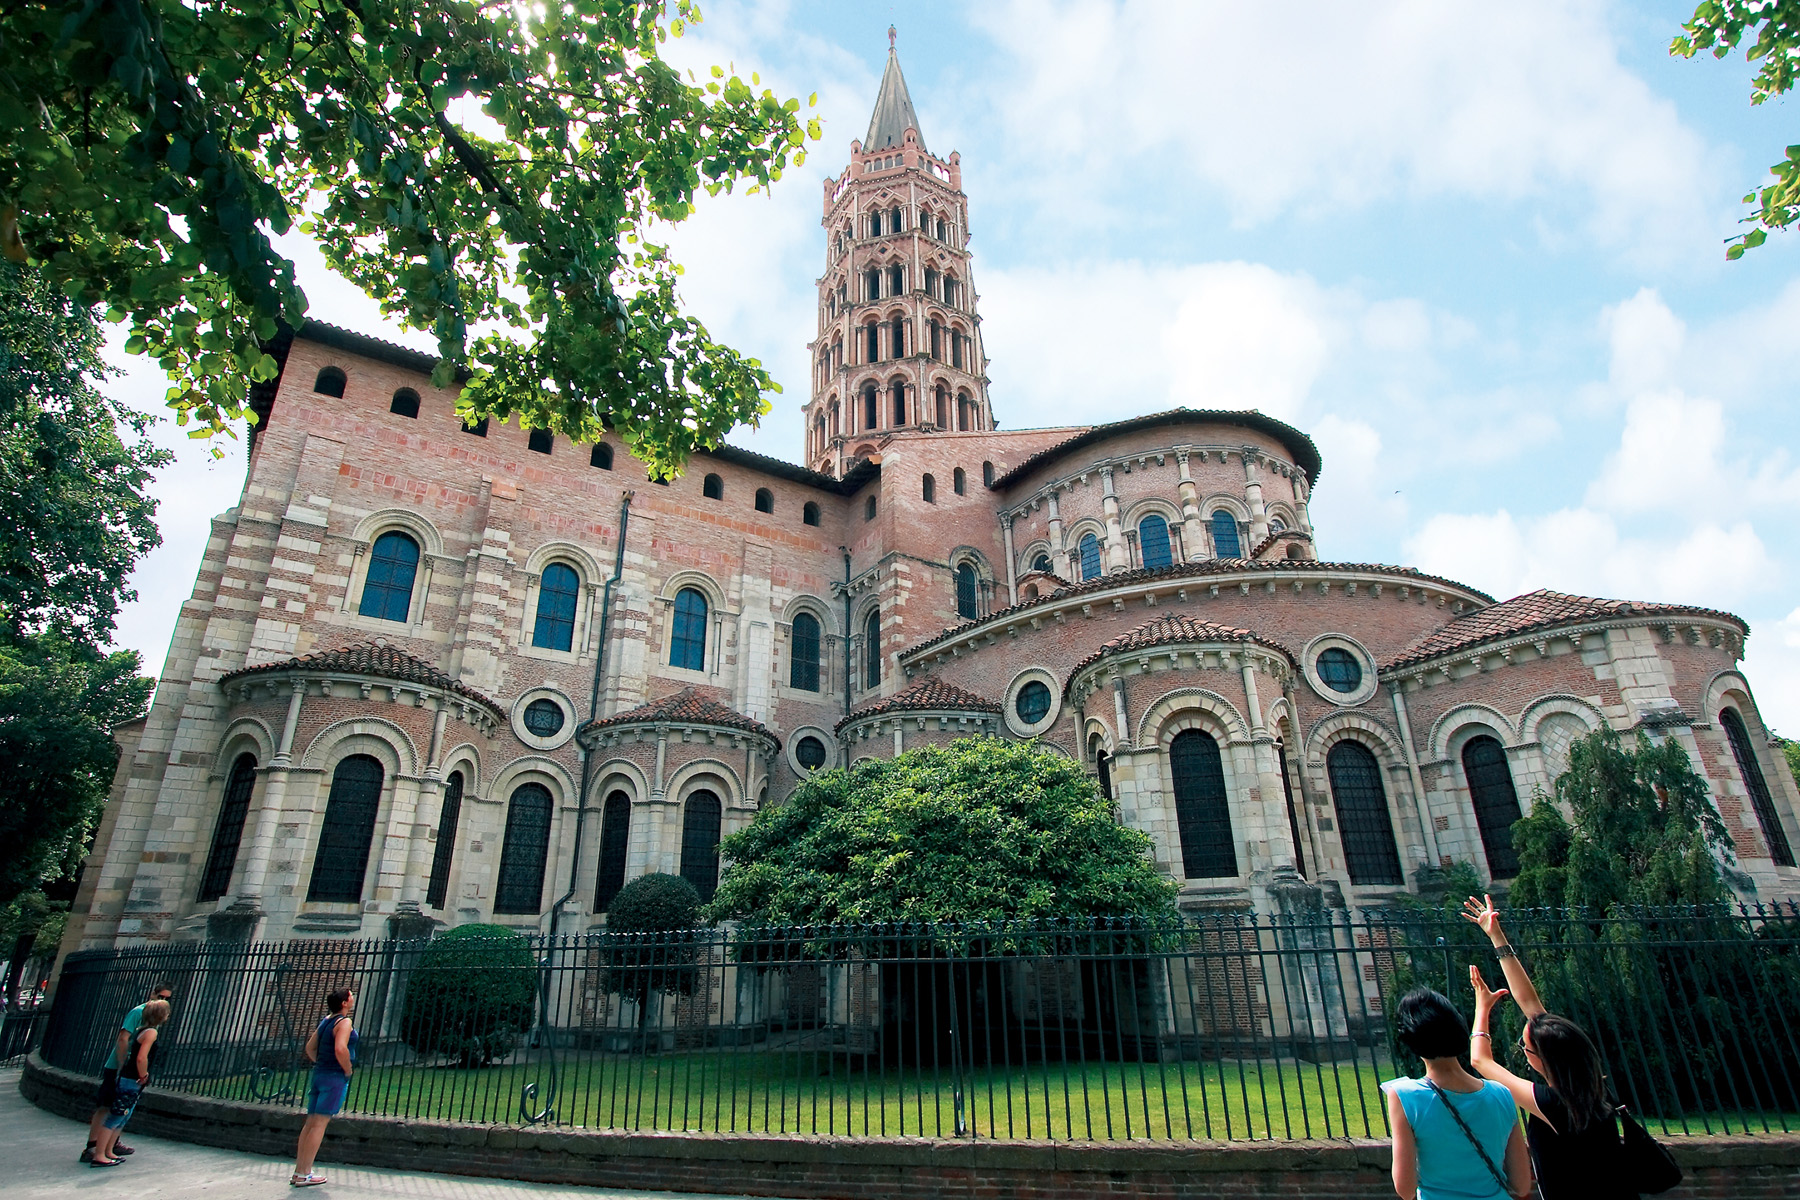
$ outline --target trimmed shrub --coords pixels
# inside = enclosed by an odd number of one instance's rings
[[[537,972],[529,938],[495,925],[472,924],[456,927],[437,936],[425,948],[409,980],[402,1018],[401,1040],[422,1056],[453,1058],[462,1067],[484,1066],[509,1054],[532,1025],[537,991]]]
[[[634,880],[620,891],[608,908],[604,956],[607,966],[603,987],[646,1006],[652,992],[691,994],[697,982],[696,949],[688,932],[700,924],[701,896],[685,878],[664,873],[651,873]]]

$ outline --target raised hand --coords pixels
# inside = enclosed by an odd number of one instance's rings
[[[1499,916],[1490,896],[1485,894],[1480,901],[1473,897],[1466,898],[1462,915],[1481,929],[1495,945],[1501,945],[1507,940],[1501,926]]]
[[[1490,991],[1478,966],[1471,964],[1469,969],[1471,985],[1473,989],[1478,1021],[1484,1023],[1487,1015],[1499,1002],[1510,994],[1508,989],[1504,988]]]

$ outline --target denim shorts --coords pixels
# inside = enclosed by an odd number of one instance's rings
[[[348,1077],[334,1073],[326,1074],[315,1070],[312,1075],[308,1093],[306,1110],[309,1115],[336,1116],[344,1104],[349,1082]]]
[[[110,1109],[116,1094],[119,1075],[118,1069],[108,1068],[102,1071],[100,1083],[97,1089],[94,1104],[95,1108],[104,1109]]]
[[[132,1114],[142,1094],[142,1085],[134,1078],[126,1077],[118,1080],[113,1098],[108,1108],[108,1114],[103,1120],[104,1127],[110,1130],[121,1130]]]

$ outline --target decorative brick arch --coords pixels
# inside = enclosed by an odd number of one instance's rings
[[[748,807],[746,790],[740,773],[720,758],[709,756],[692,760],[670,771],[666,781],[665,796],[684,804],[689,793],[699,789],[703,782],[719,791],[722,808]]]
[[[384,508],[370,513],[359,521],[352,535],[353,540],[370,545],[380,534],[396,530],[410,534],[417,540],[423,553],[442,557],[444,553],[444,544],[441,534],[430,520],[416,510],[400,508]]]
[[[1110,727],[1103,719],[1097,716],[1088,716],[1082,724],[1082,745],[1085,756],[1088,747],[1097,737],[1099,741],[1099,750],[1110,755],[1114,751],[1115,740]]]
[[[1204,522],[1209,522],[1214,511],[1221,509],[1231,512],[1240,525],[1246,524],[1252,519],[1246,503],[1239,497],[1226,493],[1215,493],[1202,499],[1199,506],[1199,517]]]
[[[510,761],[497,771],[490,792],[490,798],[505,804],[510,803],[512,792],[523,782],[534,781],[546,785],[552,796],[552,826],[562,806],[571,802],[577,791],[576,782],[566,767],[549,756],[537,754],[527,754]],[[556,847],[553,839],[552,854]]]
[[[1521,741],[1534,743],[1541,740],[1539,729],[1544,719],[1555,714],[1572,716],[1583,723],[1590,732],[1608,725],[1605,718],[1592,704],[1577,696],[1566,694],[1552,694],[1538,698],[1525,708],[1517,725]]]
[[[726,596],[723,587],[707,573],[691,569],[674,572],[665,579],[657,593],[658,598],[672,604],[682,589],[691,588],[700,591],[707,601],[710,611],[721,612],[726,610]]]
[[[1329,751],[1337,742],[1350,738],[1364,741],[1377,756],[1383,768],[1390,771],[1405,764],[1406,760],[1403,745],[1393,729],[1384,722],[1360,710],[1342,710],[1326,717],[1314,725],[1306,739],[1306,760],[1323,768]],[[1390,793],[1389,802],[1393,808],[1394,798]]]
[[[1463,730],[1471,726],[1479,726],[1496,736],[1503,746],[1510,748],[1517,746],[1520,741],[1516,728],[1504,714],[1490,705],[1470,702],[1456,706],[1438,718],[1431,730],[1429,741],[1433,757],[1439,760],[1446,760],[1454,756],[1452,743]]]
[[[1761,722],[1760,713],[1757,709],[1748,681],[1741,672],[1734,668],[1716,673],[1702,690],[1701,710],[1703,720],[1714,721],[1720,710],[1728,704],[1739,709],[1742,717],[1746,708]]]
[[[628,759],[608,759],[596,767],[594,785],[590,792],[589,807],[603,806],[605,798],[615,791],[624,791],[633,802],[646,800],[651,794],[650,782],[641,768]]]
[[[261,719],[245,716],[233,720],[222,736],[211,774],[215,778],[222,778],[229,773],[237,757],[243,753],[254,753],[259,767],[267,767],[275,752],[276,742],[267,725]]]
[[[564,561],[575,567],[583,582],[589,584],[599,583],[604,574],[600,565],[589,552],[573,542],[558,540],[552,540],[541,544],[530,553],[525,564],[525,571],[532,575],[541,575],[545,568],[555,562]]]
[[[1166,752],[1167,746],[1176,734],[1188,728],[1201,728],[1228,743],[1249,742],[1251,734],[1247,724],[1232,702],[1216,692],[1197,687],[1182,687],[1166,693],[1150,705],[1139,722],[1135,745],[1141,747],[1156,746]]]
[[[486,794],[480,785],[482,777],[480,750],[473,742],[463,742],[444,753],[440,772],[443,779],[447,779],[452,772],[461,769],[465,776],[464,795],[480,798]]]
[[[791,627],[794,617],[801,613],[809,614],[820,622],[822,636],[838,635],[833,606],[823,599],[811,593],[800,593],[790,597],[784,602],[780,611],[780,621]]]
[[[1159,496],[1139,498],[1126,508],[1121,518],[1122,527],[1134,531],[1146,516],[1153,514],[1163,517],[1173,530],[1181,524],[1183,516],[1179,503]]]
[[[380,717],[365,715],[343,719],[326,726],[311,741],[301,757],[301,766],[327,772],[342,758],[355,754],[368,754],[382,763],[389,780],[398,775],[413,776],[418,774],[419,753],[410,736],[398,725]]]

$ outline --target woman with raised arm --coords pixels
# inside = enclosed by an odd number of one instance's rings
[[[1522,962],[1506,937],[1490,897],[1467,899],[1463,915],[1487,934],[1500,961],[1508,987],[1491,992],[1478,967],[1471,965],[1470,976],[1475,995],[1475,1018],[1470,1038],[1470,1061],[1477,1074],[1506,1087],[1526,1114],[1526,1133],[1543,1200],[1637,1200],[1638,1193],[1624,1189],[1618,1180],[1619,1140],[1612,1106],[1606,1101],[1604,1076],[1598,1050],[1582,1029],[1567,1018],[1547,1012]],[[1492,1051],[1491,1016],[1495,1006],[1510,993],[1527,1019],[1519,1046],[1542,1082],[1523,1079],[1501,1065]]]

